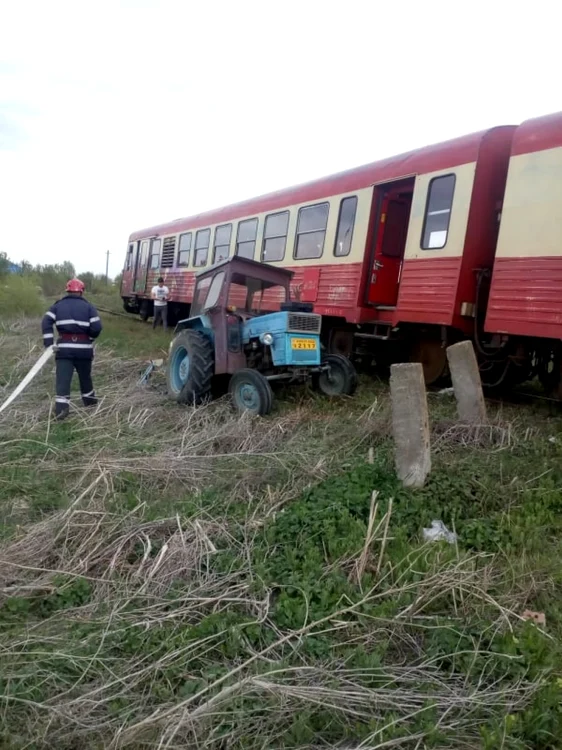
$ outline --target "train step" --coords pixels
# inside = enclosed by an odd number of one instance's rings
[[[388,327],[384,333],[373,332],[371,333],[354,333],[355,337],[364,339],[379,340],[388,340],[390,337],[390,327]]]

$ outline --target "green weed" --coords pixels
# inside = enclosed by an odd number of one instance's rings
[[[0,278],[0,314],[3,319],[19,316],[34,316],[41,315],[44,311],[45,307],[45,303],[41,289],[32,279],[16,275],[7,275]]]
[[[432,474],[423,490],[405,490],[394,477],[386,386],[363,377],[357,397],[341,404],[320,400],[305,388],[280,393],[276,414],[265,420],[238,419],[226,405],[216,404],[196,411],[167,403],[156,380],[142,389],[135,385],[145,358],[162,356],[170,337],[136,321],[106,315],[93,371],[105,402],[93,414],[76,411],[65,425],[49,424],[47,409],[32,392],[0,423],[0,506],[3,510],[0,573],[3,595],[0,605],[0,747],[102,748],[119,742],[128,747],[177,746],[241,749],[351,745],[409,747],[560,748],[562,668],[562,575],[560,535],[562,460],[560,415],[536,408],[502,409],[487,436],[454,431],[454,403],[431,398],[434,452]],[[457,545],[423,543],[423,528],[441,518],[459,536]],[[374,490],[377,494],[375,526],[389,513],[388,534],[382,525],[366,546]],[[546,613],[546,629],[521,619],[525,608]],[[35,337],[37,328],[14,331],[14,368],[21,341]],[[372,447],[374,463],[365,461]]]

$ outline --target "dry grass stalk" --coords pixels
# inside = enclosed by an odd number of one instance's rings
[[[373,531],[374,524],[377,516],[378,508],[377,498],[379,493],[376,490],[372,492],[369,516],[364,546],[360,556],[355,565],[354,573],[356,582],[360,583],[364,573],[369,555],[369,551],[378,531],[380,525]]]
[[[388,507],[384,520],[385,524],[384,529],[380,552],[376,570],[376,574],[379,575],[382,565],[383,558],[388,538],[388,533],[390,520],[392,512],[393,498],[389,498]]]
[[[456,739],[456,747],[477,747],[480,721],[521,709],[530,701],[537,686],[522,678],[502,688],[493,676],[478,642],[470,652],[427,658],[420,646],[420,634],[445,626],[460,639],[471,613],[484,613],[491,630],[508,631],[518,619],[522,583],[515,576],[509,588],[490,557],[457,555],[454,561],[438,555],[426,544],[398,563],[382,566],[391,530],[392,501],[380,520],[377,492],[373,492],[364,544],[354,562],[357,581],[365,574],[375,540],[380,542],[374,585],[324,616],[293,630],[281,630],[270,615],[272,592],[256,586],[259,577],[252,567],[257,531],[306,486],[324,478],[355,454],[366,455],[364,442],[389,430],[383,399],[370,407],[344,436],[339,416],[319,415],[304,405],[273,421],[238,418],[224,402],[183,410],[167,403],[158,389],[137,387],[138,363],[118,361],[101,349],[96,364],[103,377],[103,398],[94,413],[74,412],[73,455],[57,444],[48,409],[39,405],[40,385],[0,419],[0,459],[22,472],[40,469],[42,477],[65,476],[68,506],[20,529],[16,537],[0,544],[0,598],[63,596],[78,582],[88,583],[89,599],[31,622],[26,631],[6,631],[2,640],[4,685],[18,685],[32,671],[35,686],[45,686],[45,697],[15,698],[1,694],[5,719],[16,714],[28,745],[43,747],[169,748],[190,747],[217,750],[252,740],[254,750],[276,745],[296,712],[321,705],[345,722],[392,717],[404,732],[400,744],[424,740],[412,727],[431,699],[438,725]],[[519,435],[498,424],[484,435],[442,430],[439,446],[443,451],[466,440],[508,448]],[[350,646],[372,651],[379,638],[390,644],[381,667],[350,670],[341,654]],[[233,612],[244,617],[234,657],[228,647],[232,629],[227,625],[191,638],[187,636],[214,614],[222,618]],[[157,520],[149,513],[151,499],[172,488],[178,493],[178,506]],[[135,476],[135,496],[129,511],[115,505],[118,484],[128,473]],[[312,658],[314,639],[321,634],[333,635],[334,651],[321,662]],[[440,666],[462,655],[473,659],[474,669],[468,676]],[[244,634],[247,627],[262,628],[273,639],[260,648]],[[383,739],[384,726],[357,747],[391,747],[396,741]],[[215,506],[196,502],[202,487],[212,487],[221,499]],[[457,614],[444,624],[439,604],[455,600]],[[381,614],[377,606],[393,600],[407,603],[395,614]],[[31,343],[15,369],[21,374],[36,357]],[[252,502],[247,515],[229,514],[229,504],[239,507]],[[215,566],[227,549],[233,560],[229,568]],[[129,637],[142,644],[125,653],[120,650]],[[180,697],[183,682],[197,685],[187,697]],[[21,324],[16,335],[31,335],[28,324]],[[218,661],[225,670],[217,677],[210,676]],[[24,439],[34,455],[20,450]],[[510,592],[499,599],[496,592],[503,588]]]

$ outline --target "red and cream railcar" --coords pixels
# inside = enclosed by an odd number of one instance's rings
[[[500,218],[509,167],[508,192],[500,237],[501,261],[511,262],[515,247],[524,252],[533,231],[506,227],[511,221],[524,222],[520,199],[530,202],[531,215],[544,223],[548,208],[538,208],[539,197],[518,184],[539,168],[535,162],[542,148],[537,131],[548,146],[548,128],[560,134],[560,116],[553,116],[548,127],[542,120],[520,126],[502,126],[428,147],[228,207],[135,232],[130,236],[121,292],[127,309],[147,317],[151,313],[150,289],[160,274],[171,289],[174,316],[188,316],[196,270],[233,253],[293,269],[293,296],[314,303],[314,310],[324,316],[323,329],[327,345],[334,351],[372,356],[380,363],[410,359],[423,362],[427,382],[437,381],[446,368],[445,345],[453,340],[476,336],[480,356],[495,380],[506,362],[521,364],[518,353],[505,345],[505,337],[490,335],[499,331],[526,336],[534,333],[507,329],[504,286],[514,267],[494,263]],[[537,227],[527,256],[541,255],[540,237],[550,231],[548,251],[554,253],[553,236],[562,218],[549,214],[547,226]],[[540,189],[554,190],[554,180],[562,188],[562,180],[544,167]],[[489,293],[491,307],[484,322]],[[551,192],[548,199],[550,206],[556,195]],[[528,161],[519,159],[529,151]],[[540,144],[532,152],[530,143]],[[526,288],[517,292],[525,298]]]
[[[562,112],[528,121],[517,128],[513,140],[484,328],[487,355],[511,362],[511,372],[519,370],[518,381],[537,373],[546,389],[562,397]],[[508,357],[498,356],[503,349]]]

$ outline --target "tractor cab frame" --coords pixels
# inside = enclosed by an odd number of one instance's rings
[[[313,312],[312,304],[290,300],[290,282],[294,272],[234,255],[197,274],[191,317],[178,322],[170,349],[167,373],[169,395],[180,403],[198,403],[210,396],[213,380],[220,376],[230,376],[229,391],[237,408],[259,414],[268,414],[272,405],[271,381],[301,382],[310,379],[316,388],[327,395],[350,395],[355,390],[357,379],[353,366],[346,358],[336,355],[322,356],[320,337],[322,318]]]

